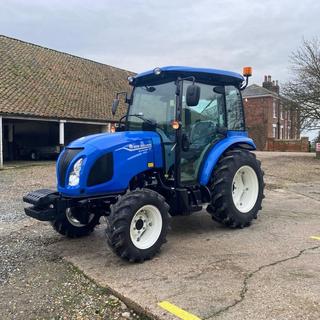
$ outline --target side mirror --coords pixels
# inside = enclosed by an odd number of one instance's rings
[[[114,116],[118,107],[119,103],[119,98],[118,100],[117,98],[113,100],[112,107],[112,115]]]
[[[186,102],[187,106],[193,107],[191,106],[197,106],[199,102],[200,96],[200,88],[198,85],[192,84],[187,87],[186,96]]]

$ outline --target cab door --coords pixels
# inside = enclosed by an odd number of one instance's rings
[[[175,159],[176,131],[172,127],[171,122],[175,119],[176,113],[176,106],[175,97],[176,87],[175,82],[171,81],[165,83],[155,84],[152,86],[139,86],[134,89],[131,103],[127,117],[126,127],[128,131],[155,131],[159,134],[163,148],[164,171],[165,177],[172,180],[173,178]],[[156,124],[154,125],[150,124],[150,122]],[[156,155],[160,157],[162,155]]]
[[[200,97],[198,105],[193,107],[186,106],[185,99],[186,88],[188,85],[186,81],[183,88],[182,109],[182,147],[180,164],[181,172],[181,183],[184,185],[193,184],[198,181],[198,173],[204,157],[209,148],[216,142],[225,137],[224,132],[226,132],[225,92],[223,86],[216,86],[205,84],[197,83],[200,87]]]

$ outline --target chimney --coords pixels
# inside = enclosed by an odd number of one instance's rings
[[[266,76],[265,74],[264,78],[264,82],[262,84],[263,87],[268,90],[277,93],[275,94],[279,94],[279,89],[278,80],[275,81],[271,79],[271,75]]]

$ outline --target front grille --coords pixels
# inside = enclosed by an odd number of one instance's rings
[[[107,153],[96,160],[96,161],[91,168],[88,178],[87,185],[91,186],[103,183],[108,181],[112,179],[113,175],[113,154],[111,153]]]
[[[59,161],[58,168],[59,183],[61,187],[65,187],[66,173],[69,165],[73,158],[84,149],[82,148],[66,148],[62,154]]]

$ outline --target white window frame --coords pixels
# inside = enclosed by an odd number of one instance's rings
[[[277,116],[276,107],[276,103],[273,99],[273,118],[275,118],[276,120]]]
[[[288,122],[291,122],[291,114],[289,109],[287,113],[287,118]]]
[[[275,124],[273,124],[272,127],[272,134],[273,138],[276,138],[277,129],[277,125]]]

